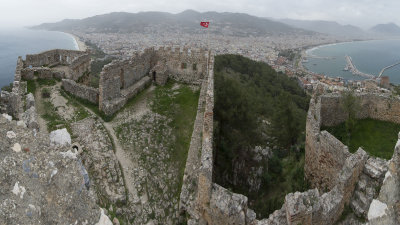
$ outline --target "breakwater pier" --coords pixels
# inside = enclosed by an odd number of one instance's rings
[[[379,77],[381,77],[384,71],[391,68],[396,66],[400,64],[400,62],[396,62],[398,63],[395,63],[386,67],[383,68],[380,72],[378,76]]]
[[[347,55],[345,56],[346,60],[346,65],[344,69],[346,71],[350,71],[352,74],[367,78],[371,79],[374,78],[375,78],[375,76],[371,74],[364,73],[358,70],[356,66],[354,64],[351,57]]]

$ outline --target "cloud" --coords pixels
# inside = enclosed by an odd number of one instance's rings
[[[263,17],[286,18],[314,20],[333,20],[345,24],[351,24],[365,27],[372,26],[378,23],[394,22],[400,24],[400,19],[397,15],[397,11],[400,7],[400,1],[394,0],[383,0],[379,1],[371,0],[284,0],[277,1],[273,0],[189,0],[147,0],[143,1],[131,0],[17,0],[2,0],[0,12],[0,26],[22,26],[33,25],[45,22],[54,22],[68,18],[83,18],[116,11],[136,12],[143,11],[165,11],[175,13],[188,9],[192,9],[200,11],[241,12]]]

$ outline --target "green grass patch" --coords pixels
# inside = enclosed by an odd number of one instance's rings
[[[36,83],[37,82],[39,86],[54,86],[57,82],[57,80],[53,79],[36,79]]]
[[[37,87],[35,80],[27,80],[27,92],[30,93],[34,94],[36,91],[36,85]]]
[[[68,131],[71,135],[72,134],[72,130],[71,129],[70,124],[74,122],[79,121],[88,117],[89,113],[80,105],[77,102],[65,95],[64,95],[62,90],[60,90],[60,94],[66,98],[68,102],[67,101],[67,106],[75,107],[74,108],[74,114],[71,120],[66,120],[60,116],[57,112],[57,110],[49,100],[43,100],[43,109],[45,113],[42,117],[46,122],[47,127],[49,132],[58,129],[66,127]],[[43,88],[42,91],[46,89],[48,88]]]
[[[67,128],[68,132],[72,134],[71,129],[69,123],[58,115],[56,108],[53,106],[51,102],[47,101],[43,101],[43,105],[45,113],[42,117],[47,122],[46,124],[49,132],[59,129],[63,127]]]
[[[164,86],[158,86],[155,91],[154,100],[151,105],[152,111],[172,119],[169,125],[172,129],[172,133],[175,137],[175,141],[172,145],[172,151],[170,155],[171,156],[170,160],[178,166],[179,170],[179,183],[176,188],[180,190],[182,183],[183,175],[190,143],[193,127],[197,112],[197,108],[200,90],[194,91],[189,87],[185,85],[181,85],[177,90],[171,90],[175,83],[176,82],[170,81]],[[177,192],[179,195],[180,191]]]
[[[371,119],[364,119],[360,120],[357,120],[354,129],[349,136],[346,130],[345,123],[330,127],[322,127],[321,130],[326,130],[337,138],[343,143],[349,147],[349,151],[353,153],[356,152],[359,147],[361,147],[372,156],[388,159],[392,157],[395,145],[398,139],[398,133],[400,130],[400,124],[390,122]]]

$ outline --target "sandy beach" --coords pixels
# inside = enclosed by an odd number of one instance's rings
[[[80,38],[72,34],[70,34],[75,40],[77,44],[80,51],[86,51],[87,49],[87,47],[84,42],[81,41]]]

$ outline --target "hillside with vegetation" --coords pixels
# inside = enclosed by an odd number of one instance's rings
[[[288,77],[284,74],[277,72],[267,64],[254,61],[239,55],[221,55],[215,57],[215,134],[214,138],[216,156],[215,163],[214,180],[225,187],[249,197],[250,207],[256,211],[258,217],[264,217],[282,206],[286,193],[297,191],[303,191],[307,189],[307,185],[304,179],[304,136],[306,117],[309,102],[309,98],[304,91],[300,88],[295,80]]]
[[[203,13],[192,10],[187,10],[180,13],[174,14],[163,12],[141,12],[137,13],[117,12],[95,16],[83,19],[68,19],[54,23],[46,23],[32,27],[36,29],[42,29],[62,31],[77,31],[91,33],[127,33],[134,32],[154,34],[163,31],[171,31],[175,33],[200,33],[205,32],[200,28],[199,23],[206,18],[213,23],[210,33],[232,35],[237,36],[258,36],[271,35],[294,34],[299,34],[310,35],[315,34],[314,32],[292,27],[283,23],[242,13],[232,13],[226,12],[222,13],[216,12],[205,12]]]

